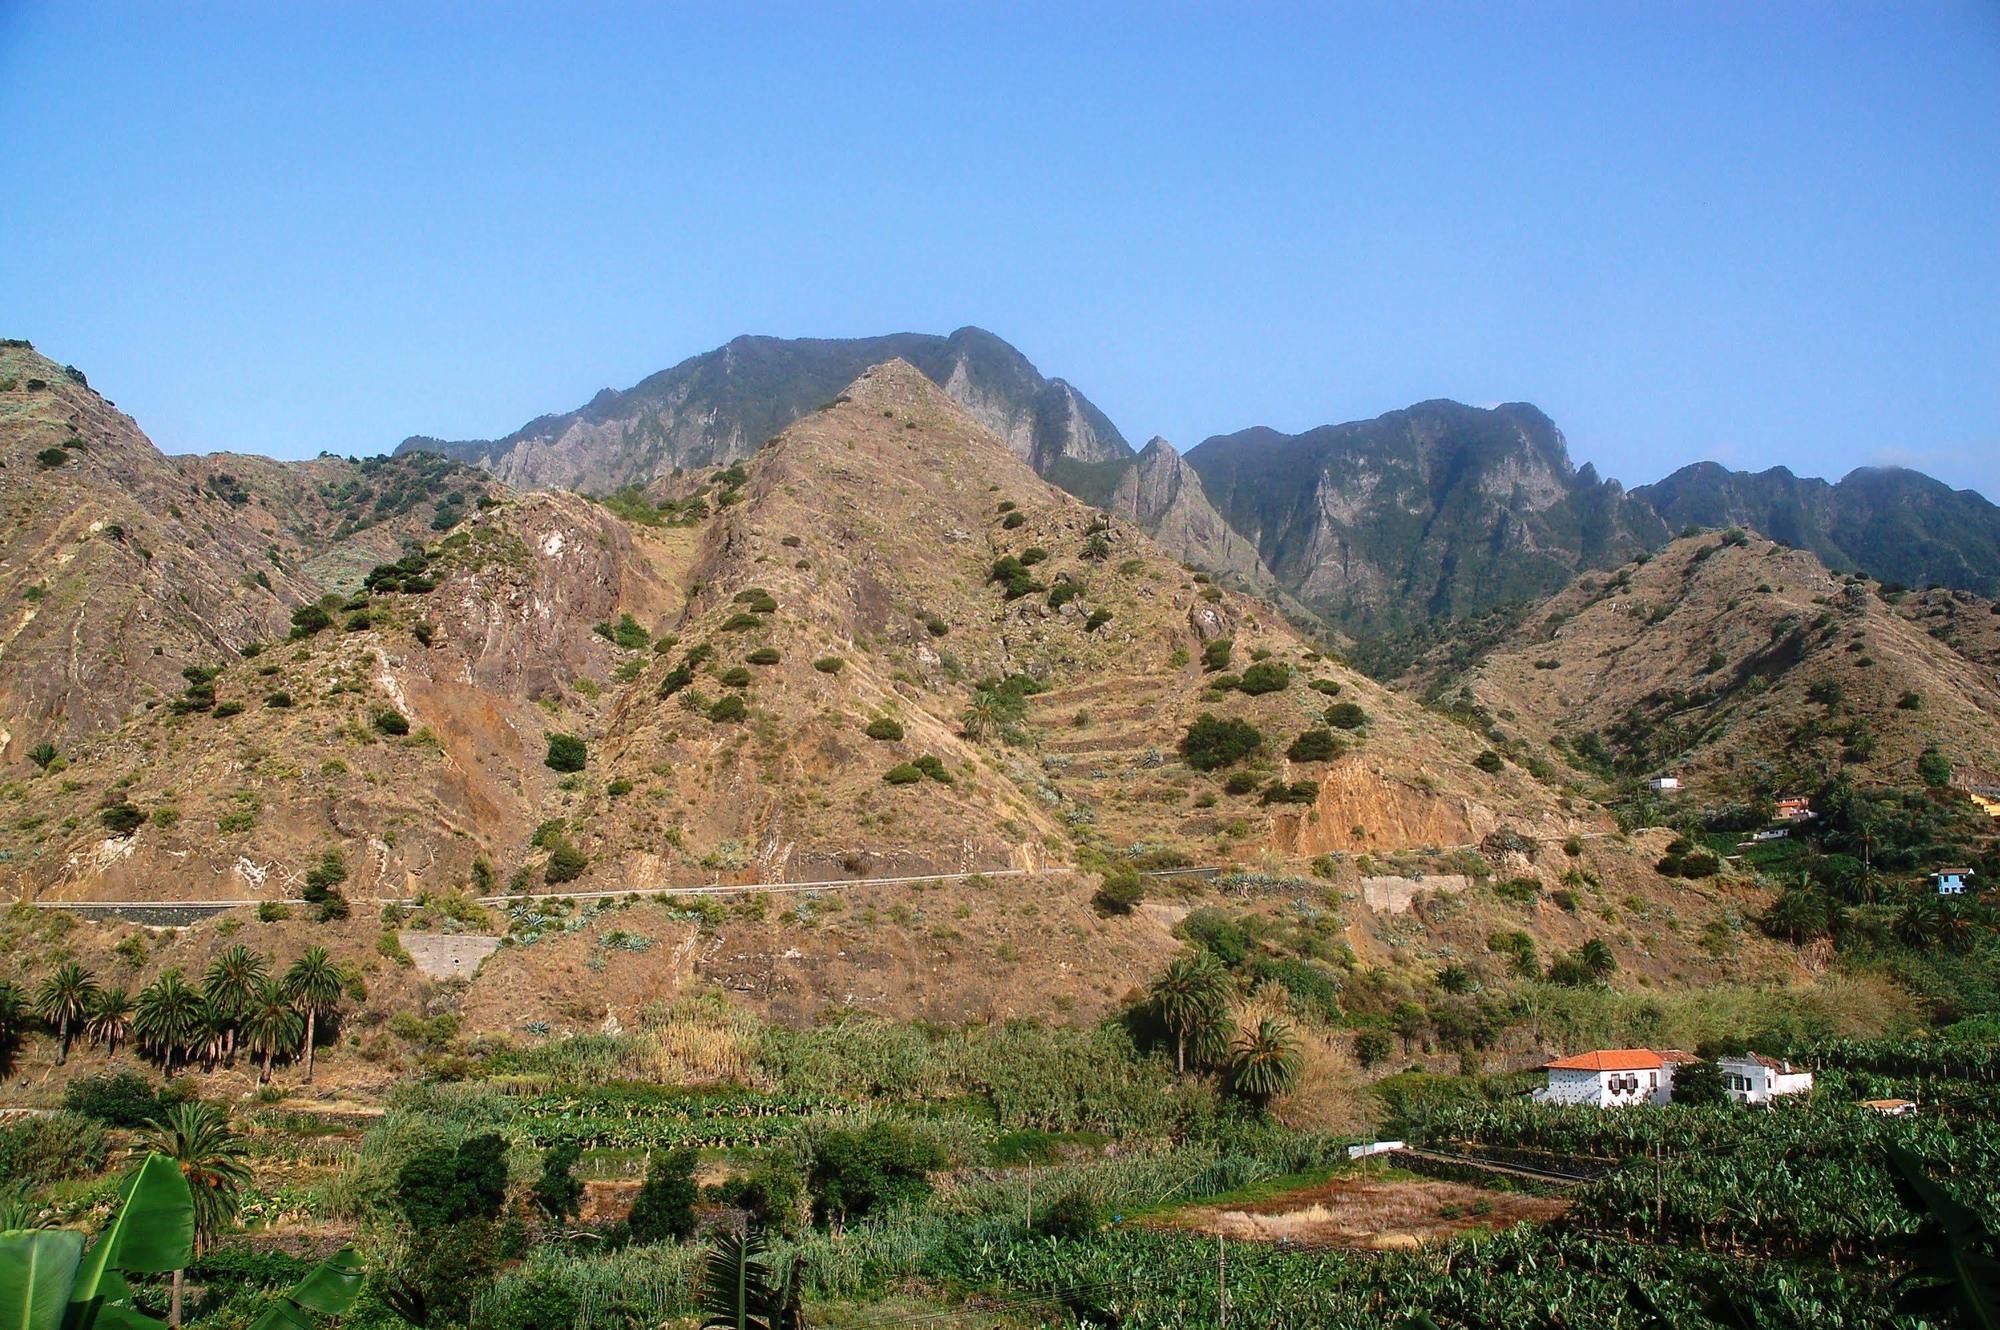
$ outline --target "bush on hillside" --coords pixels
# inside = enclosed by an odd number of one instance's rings
[[[1263,737],[1256,728],[1240,718],[1221,719],[1204,712],[1188,729],[1179,746],[1187,765],[1199,771],[1208,771],[1231,765],[1262,748]]]
[[[547,738],[545,765],[554,770],[565,773],[580,772],[585,768],[587,760],[587,746],[585,740],[578,736],[551,732]]]
[[[864,730],[864,734],[872,740],[883,741],[900,741],[904,736],[904,729],[897,721],[888,717],[877,717],[869,722]]]
[[[1340,756],[1343,746],[1337,736],[1329,729],[1321,727],[1306,730],[1299,735],[1287,751],[1287,757],[1293,762],[1315,762],[1330,761]]]
[[[1253,696],[1284,690],[1291,683],[1292,672],[1289,666],[1280,661],[1266,660],[1252,664],[1243,674],[1236,687],[1240,691]]]

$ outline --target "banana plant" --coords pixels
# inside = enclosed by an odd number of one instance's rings
[[[178,1166],[164,1154],[151,1153],[120,1187],[120,1203],[96,1241],[87,1246],[84,1234],[66,1229],[0,1231],[0,1330],[163,1330],[163,1323],[136,1310],[127,1275],[162,1274],[185,1268],[192,1258],[194,1227],[192,1194]],[[336,1315],[350,1307],[361,1286],[361,1270],[353,1252],[344,1250],[315,1267],[299,1285],[276,1300],[255,1323],[253,1330],[313,1330],[311,1314]]]

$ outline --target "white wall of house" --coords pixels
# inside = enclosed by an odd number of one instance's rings
[[[1752,1058],[1726,1057],[1718,1060],[1730,1097],[1738,1102],[1752,1104],[1768,1104],[1773,1098],[1809,1092],[1814,1084],[1811,1071],[1798,1070],[1788,1073],[1771,1068]]]
[[[1639,1104],[1664,1104],[1669,1101],[1671,1090],[1670,1070],[1594,1071],[1549,1069],[1547,1085],[1533,1094],[1538,1101],[1557,1104],[1582,1104],[1600,1107],[1618,1107]]]

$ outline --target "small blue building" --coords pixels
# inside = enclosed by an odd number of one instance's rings
[[[1968,880],[1974,875],[1971,869],[1953,869],[1940,869],[1934,873],[1934,881],[1938,895],[1943,896],[1964,895]]]

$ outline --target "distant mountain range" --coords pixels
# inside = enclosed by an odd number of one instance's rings
[[[500,440],[405,439],[397,452],[430,451],[483,467],[508,485],[604,492],[751,455],[765,440],[829,400],[866,367],[899,357],[917,368],[1046,478],[1084,500],[1137,521],[1182,561],[1310,611],[1351,635],[1394,633],[1545,597],[1585,570],[1609,568],[1660,547],[1686,526],[1741,526],[1811,551],[1833,568],[1906,583],[2000,593],[2000,509],[1972,491],[1956,491],[1916,471],[1867,468],[1833,484],[1775,469],[1751,475],[1704,462],[1632,491],[1571,460],[1560,429],[1538,408],[1520,402],[1482,409],[1440,399],[1361,421],[1287,434],[1261,427],[1209,438],[1182,455],[1158,438],[1137,454],[1109,418],[1064,379],[1046,377],[1014,346],[971,326],[944,337],[916,333],[854,339],[743,337],[564,414],[541,416]]]

